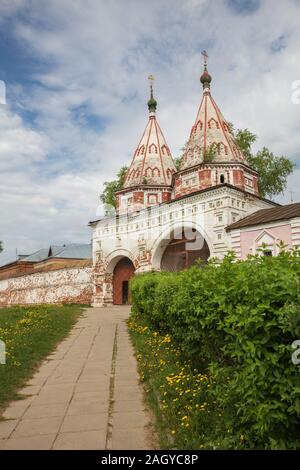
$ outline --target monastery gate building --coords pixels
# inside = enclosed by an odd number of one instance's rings
[[[179,168],[176,168],[171,152],[156,117],[157,103],[153,96],[152,84],[149,102],[149,120],[135,151],[122,189],[116,193],[116,215],[89,222],[92,229],[92,245],[73,244],[39,250],[31,255],[20,255],[17,260],[0,267],[0,306],[47,303],[91,303],[95,306],[130,303],[129,281],[133,274],[150,271],[178,271],[189,267],[200,259],[204,264],[211,257],[222,259],[229,250],[235,251],[237,258],[244,259],[249,253],[256,254],[263,246],[264,254],[278,255],[278,242],[282,240],[289,248],[300,246],[300,203],[283,206],[261,198],[258,193],[257,174],[248,164],[234,137],[231,129],[211,95],[210,89],[211,77],[207,70],[205,53],[204,71],[200,79],[203,87],[203,95]]]
[[[143,134],[134,153],[132,161],[127,173],[123,189],[117,192],[116,216],[103,218],[90,223],[93,234],[93,278],[94,286],[93,305],[98,306],[127,303],[130,299],[128,280],[136,273],[165,270],[176,271],[190,266],[199,258],[205,262],[211,257],[221,258],[231,249],[236,250],[237,258],[241,256],[239,231],[234,229],[233,236],[226,228],[256,211],[278,207],[275,203],[259,197],[257,182],[258,175],[248,164],[234,137],[231,129],[211,95],[210,84],[212,79],[207,70],[206,56],[204,70],[200,80],[203,87],[203,95],[178,172],[168,145],[156,117],[157,103],[153,96],[153,90],[151,84],[151,95],[148,102],[149,118]]]

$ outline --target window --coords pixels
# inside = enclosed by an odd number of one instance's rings
[[[239,214],[235,213],[232,213],[231,216],[231,221],[232,223],[236,222],[239,218]]]
[[[220,182],[221,184],[225,183],[225,176],[222,174],[220,177]]]
[[[156,194],[149,194],[148,197],[148,203],[151,204],[156,204],[158,203],[157,196]]]
[[[266,231],[262,231],[255,241],[254,244],[253,248],[254,248],[253,252],[260,254],[262,256],[276,256],[277,252],[276,242],[276,238],[272,235],[272,233]]]
[[[195,185],[196,183],[196,178],[194,177],[190,178],[188,178],[184,180],[184,184],[186,187]]]
[[[263,252],[263,256],[267,256],[272,257],[273,255],[272,250],[270,249],[264,249]]]

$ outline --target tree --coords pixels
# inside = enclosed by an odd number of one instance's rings
[[[267,197],[271,198],[284,192],[287,185],[287,178],[293,171],[295,167],[294,163],[284,156],[276,156],[266,147],[254,154],[252,152],[252,145],[257,141],[257,136],[249,131],[248,129],[238,129],[235,133],[235,138],[239,146],[243,152],[250,167],[257,171],[259,176],[258,181],[258,188],[261,197]]]
[[[105,182],[104,185],[104,189],[102,193],[100,195],[100,200],[105,204],[111,206],[116,207],[116,199],[115,192],[123,188],[123,187],[128,169],[127,165],[126,166],[121,167],[117,174],[117,178],[114,180],[109,182]]]
[[[180,170],[181,163],[187,148],[188,142],[188,140],[183,147],[182,147],[180,151],[181,151],[181,155],[175,158],[174,159],[175,164],[177,172],[178,171]]]

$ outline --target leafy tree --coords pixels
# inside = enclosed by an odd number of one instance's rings
[[[105,204],[111,206],[116,207],[116,201],[115,192],[123,188],[123,187],[128,169],[128,167],[126,166],[122,166],[118,172],[117,174],[117,178],[115,180],[107,182],[104,183],[104,189],[100,196],[100,200]]]
[[[219,144],[211,144],[211,145],[207,147],[204,153],[203,157],[203,161],[205,162],[209,162],[213,161],[214,157],[215,157],[217,152],[219,148]]]
[[[177,172],[178,171],[179,171],[181,163],[187,147],[188,143],[188,140],[183,147],[181,149],[181,155],[175,158],[174,159]]]
[[[293,171],[295,167],[294,163],[284,156],[276,156],[268,149],[264,147],[254,155],[252,152],[252,145],[257,141],[257,136],[247,129],[238,129],[235,133],[235,137],[238,144],[242,150],[246,158],[249,165],[259,173],[258,185],[260,196],[273,198],[272,197],[277,195],[283,193],[287,185],[287,178]]]
[[[181,163],[183,156],[182,154],[181,156],[177,157],[174,159],[177,172],[178,171],[179,171]]]

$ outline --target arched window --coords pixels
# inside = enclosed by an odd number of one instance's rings
[[[215,128],[219,129],[219,123],[213,118],[212,118],[208,121],[208,125],[209,129],[213,129]]]
[[[221,184],[225,183],[225,176],[222,174],[220,177],[220,182]]]
[[[161,148],[162,152],[162,154],[163,154],[167,153],[165,154],[170,155],[170,151],[168,147],[164,144]]]
[[[153,153],[153,152],[157,153],[157,148],[155,144],[153,143],[152,143],[149,148],[149,153]]]
[[[138,155],[142,154],[143,155],[145,150],[145,146],[143,145],[139,148],[138,153]]]

